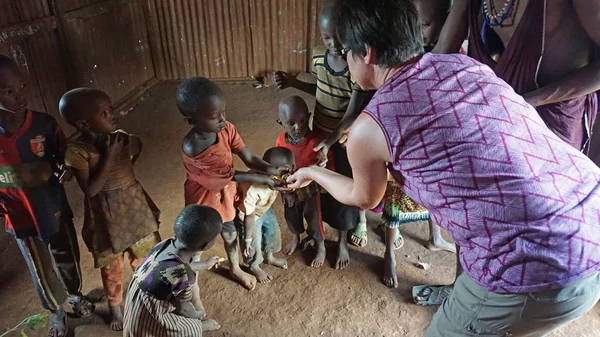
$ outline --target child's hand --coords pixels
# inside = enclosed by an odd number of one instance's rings
[[[284,206],[289,207],[293,207],[295,203],[295,194],[293,193],[283,193],[283,200]]]
[[[285,191],[287,190],[286,181],[278,179],[274,179],[273,177],[268,177],[266,183],[266,184],[271,190],[280,191]]]
[[[206,261],[206,262],[208,266],[208,270],[209,270],[215,267],[219,267],[218,266],[220,260],[220,257],[218,256],[214,256],[210,258]]]
[[[111,160],[115,158],[122,150],[125,144],[126,138],[127,140],[127,135],[123,133],[119,132],[113,134],[107,135],[106,144],[106,153],[107,159]]]
[[[73,177],[73,173],[71,169],[63,164],[62,164],[58,166],[58,172],[55,174],[58,176],[60,185],[66,183],[64,182],[70,181]]]
[[[317,160],[316,165],[320,166],[321,167],[325,167],[328,161],[328,155],[331,145],[327,143],[329,142],[327,140],[323,140],[320,144],[313,148],[313,151],[318,152],[317,155]]]
[[[247,242],[244,242],[243,256],[246,258],[250,258],[254,256],[255,253],[253,248],[252,245],[251,239],[249,239],[251,241]]]
[[[279,89],[284,89],[293,86],[293,82],[295,81],[295,76],[292,75],[288,73],[281,71],[277,71],[275,74],[275,80],[276,84]]]

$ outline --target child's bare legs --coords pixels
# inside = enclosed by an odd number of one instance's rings
[[[321,267],[324,263],[326,256],[326,251],[325,247],[324,242],[323,240],[315,240],[315,244],[316,246],[317,252],[311,263],[312,268],[313,267]]]
[[[361,247],[366,246],[368,242],[367,229],[366,210],[359,210],[359,219],[358,223],[356,227],[352,232],[350,239],[351,243],[356,246]]]
[[[122,311],[120,306],[123,300],[123,272],[124,266],[123,255],[122,255],[107,266],[101,268],[101,278],[108,302],[110,315],[110,326],[113,331],[120,331],[123,327],[123,318]]]
[[[224,240],[224,244],[227,255],[229,261],[230,269],[230,276],[237,281],[246,288],[250,290],[254,289],[256,285],[256,278],[252,275],[245,272],[240,268],[239,261],[239,256],[237,238],[237,232],[230,232],[222,231],[221,234]]]
[[[295,251],[300,243],[300,235],[298,234],[293,234],[292,232],[292,240],[285,246],[283,250],[286,255],[292,255]]]
[[[254,250],[254,257],[252,257],[251,261],[247,261],[250,265],[250,272],[256,277],[257,281],[263,284],[269,283],[274,278],[259,267],[264,260],[262,249],[262,224],[257,221],[257,227],[252,239],[252,246]]]
[[[387,286],[393,288],[398,288],[398,282],[396,270],[396,265],[394,249],[395,249],[395,239],[398,232],[398,228],[390,228],[386,226],[385,229],[385,239],[386,249],[384,255],[384,268],[383,283]]]
[[[438,251],[443,250],[451,252],[456,254],[456,248],[455,244],[448,242],[442,237],[441,232],[441,228],[437,225],[431,220],[429,220],[429,230],[430,234],[427,248],[433,251]]]
[[[350,261],[349,253],[348,251],[347,230],[338,230],[338,256],[335,265],[335,269],[341,269],[345,268],[349,265]]]
[[[287,261],[283,259],[277,258],[274,256],[273,252],[266,252],[265,255],[265,262],[268,264],[284,269],[288,269],[288,265]]]

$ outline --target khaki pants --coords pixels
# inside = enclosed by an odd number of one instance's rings
[[[546,335],[566,324],[581,317],[591,309],[600,300],[600,272],[598,272],[562,289],[535,293],[513,294],[501,294],[488,291],[476,284],[464,272],[457,278],[451,295],[444,301],[434,317],[426,332],[426,337],[483,336],[493,337],[506,336],[534,337]]]

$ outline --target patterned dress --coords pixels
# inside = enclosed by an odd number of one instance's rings
[[[196,275],[189,265],[182,261],[180,257],[174,254],[161,254],[167,247],[173,243],[173,239],[167,239],[153,248],[140,267],[136,269],[128,289],[125,304],[123,337],[202,337],[202,325],[200,319],[188,318],[175,313],[174,301],[190,301],[192,297],[192,289],[196,282]]]
[[[120,257],[125,250],[132,256],[140,259],[144,258],[150,249],[160,241],[158,233],[160,211],[135,177],[134,168],[131,158],[141,152],[141,141],[133,135],[128,135],[128,141],[113,163],[106,182],[101,191],[94,197],[85,199],[84,204],[85,209],[82,236],[86,245],[94,257],[95,267],[100,268],[107,266]],[[101,153],[96,146],[79,137],[69,143],[65,152],[65,161],[66,165],[75,169],[89,171],[92,176],[102,163]]]
[[[428,211],[405,194],[402,190],[401,186],[395,181],[389,181],[385,193],[383,202],[384,206],[383,210],[382,219],[386,227],[391,228],[396,228],[405,223],[425,220],[429,220],[430,216]]]

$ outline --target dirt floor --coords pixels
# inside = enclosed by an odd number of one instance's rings
[[[204,304],[210,317],[216,319],[223,327],[220,331],[205,333],[208,337],[225,336],[246,337],[273,336],[421,336],[436,309],[416,306],[411,302],[411,287],[419,283],[446,284],[452,282],[455,269],[455,257],[452,253],[428,251],[423,245],[427,238],[427,223],[414,223],[403,227],[406,244],[397,254],[399,289],[388,289],[381,282],[384,245],[377,215],[369,214],[369,245],[365,248],[352,248],[350,253],[352,261],[349,268],[339,271],[332,268],[335,234],[331,229],[327,230],[329,260],[324,267],[316,269],[307,266],[309,255],[301,252],[288,258],[289,269],[285,271],[269,266],[264,268],[275,277],[270,285],[258,285],[254,291],[248,291],[229,279],[226,266],[215,272],[204,273],[199,280]],[[144,151],[137,165],[138,177],[162,211],[162,238],[172,236],[172,222],[183,205],[183,184],[185,177],[181,157],[181,139],[188,129],[174,103],[176,84],[167,82],[154,87],[122,121],[121,127],[140,136],[145,142]],[[295,93],[292,89],[282,92],[272,88],[255,89],[249,84],[221,84],[228,98],[228,119],[237,126],[248,147],[259,156],[272,145],[281,129],[275,121],[278,99]],[[13,326],[30,314],[42,312],[27,270],[13,238],[8,234],[0,233],[0,328]],[[107,313],[106,303],[99,303],[95,315],[90,319],[70,320],[73,336],[119,336],[104,324]],[[564,328],[552,336],[600,336],[600,309],[598,306],[581,320]],[[93,269],[91,256],[80,241],[82,256],[81,262],[84,275],[84,293],[101,287],[99,271]],[[82,196],[75,183],[71,182],[67,187],[71,203],[76,215],[76,224],[81,228],[82,216]],[[206,253],[205,257],[216,255],[225,256],[220,238],[215,248]],[[417,261],[431,263],[431,269],[423,270],[414,266]],[[285,224],[281,221],[284,244],[289,238]],[[314,98],[304,95],[310,107],[314,105]],[[277,202],[278,216],[282,220],[281,204]],[[44,330],[29,336],[45,336]]]

